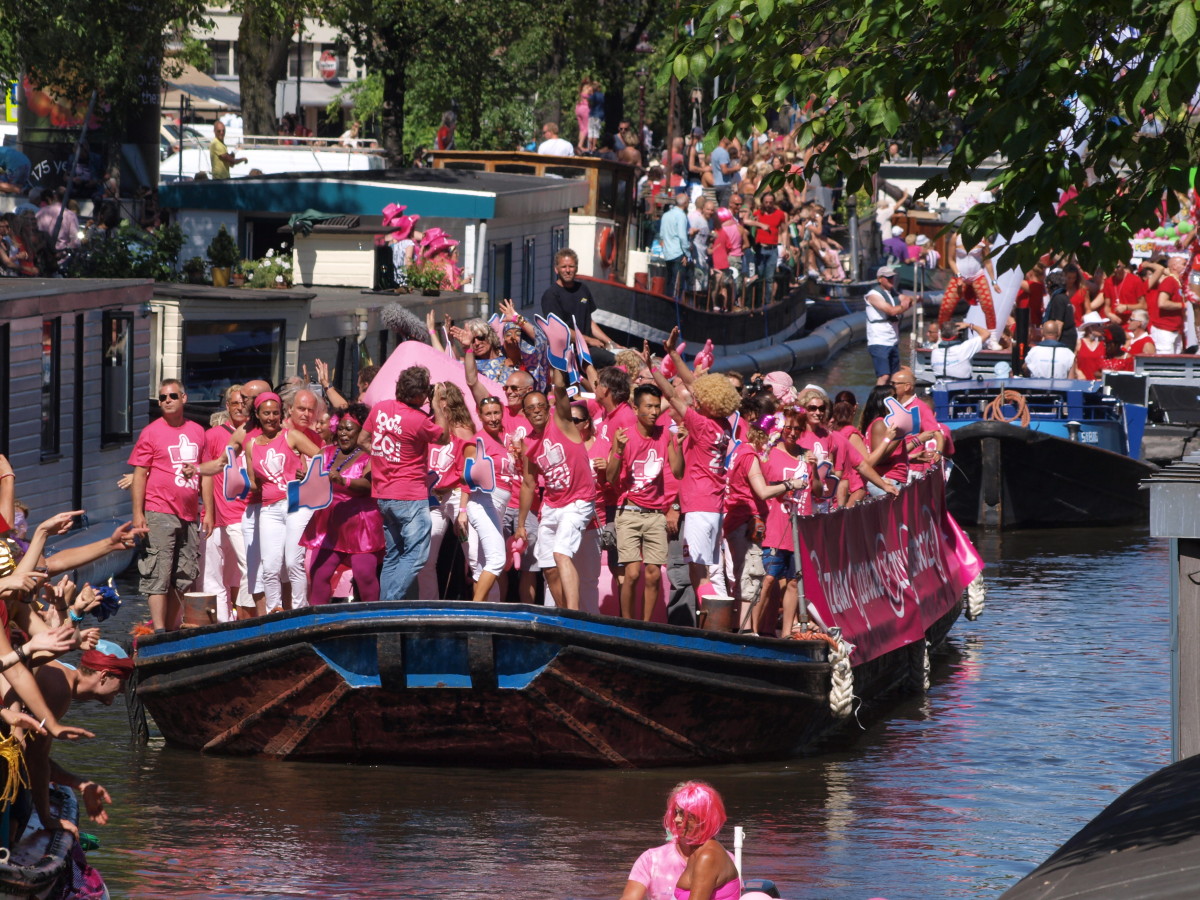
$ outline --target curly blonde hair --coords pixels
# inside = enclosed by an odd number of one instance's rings
[[[741,402],[741,397],[731,383],[723,374],[709,373],[695,379],[690,386],[690,390],[699,411],[714,417],[721,418],[727,417],[739,409]]]

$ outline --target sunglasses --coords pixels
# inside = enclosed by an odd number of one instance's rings
[[[590,423],[591,420],[587,418],[579,418],[571,417],[571,421],[577,425],[581,425],[586,423]]]
[[[533,404],[527,405],[523,407],[526,412],[533,411],[549,410],[548,404],[542,404]]]
[[[806,410],[811,411],[825,411],[826,407],[827,406],[823,405],[810,405],[806,407]]]
[[[520,392],[525,389],[520,386],[504,385],[503,390],[508,393],[515,393]]]
[[[178,400],[182,396],[176,392],[169,392],[171,393],[159,394],[157,399],[160,403],[169,400]]]

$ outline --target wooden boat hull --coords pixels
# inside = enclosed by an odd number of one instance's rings
[[[954,468],[947,484],[947,507],[960,523],[1006,527],[1117,524],[1145,519],[1149,510],[1148,494],[1139,488],[1140,481],[1156,470],[1154,466],[1113,451],[1042,432],[997,421],[982,421],[954,429]]]
[[[711,312],[682,303],[677,304],[670,297],[612,281],[581,277],[589,286],[598,309],[593,317],[609,335],[628,346],[640,348],[643,340],[649,340],[656,348],[666,339],[674,327],[679,326],[690,353],[699,351],[706,339],[712,339],[717,357],[751,352],[801,336],[806,326],[807,304],[805,293],[799,288],[790,292],[763,311],[733,313]]]
[[[142,639],[137,655],[137,692],[168,742],[181,747],[219,753],[309,760],[491,766],[644,767],[783,758],[810,747],[845,723],[830,713],[831,669],[824,644],[760,638],[633,622],[532,606],[406,601],[309,609]],[[908,676],[907,650],[881,656],[856,670],[855,694],[876,697]],[[959,611],[957,606],[930,630],[930,639],[942,638]]]

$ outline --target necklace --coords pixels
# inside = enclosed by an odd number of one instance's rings
[[[339,473],[356,457],[361,448],[354,448],[346,457],[341,464],[337,466],[335,470]],[[337,457],[343,451],[339,450],[335,454],[334,462],[336,465]]]

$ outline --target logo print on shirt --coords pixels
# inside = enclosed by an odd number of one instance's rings
[[[643,458],[639,459],[632,464],[631,471],[633,483],[632,491],[638,491],[654,481],[663,472],[663,460],[657,453],[656,449],[652,447]]]
[[[286,489],[286,480],[284,473],[286,458],[284,454],[272,448],[268,448],[263,460],[263,468],[269,479],[276,485],[282,489]]]
[[[189,478],[182,474],[182,465],[194,465],[199,459],[199,445],[188,438],[187,434],[180,434],[176,444],[168,448],[168,455],[175,472],[174,482],[179,487],[198,489],[199,485],[198,476],[194,474]]]
[[[534,459],[544,475],[547,489],[553,491],[561,491],[568,489],[570,482],[570,471],[566,461],[564,449],[561,443],[552,443],[547,441],[543,443],[541,453]]]
[[[430,447],[429,456],[429,467],[440,476],[445,474],[452,466],[454,462],[454,448],[453,444],[447,444],[443,445],[434,445]]]
[[[375,429],[372,436],[371,454],[378,456],[391,463],[399,463],[401,459],[401,443],[400,439],[403,433],[403,418],[398,412],[394,417],[381,412],[377,416],[375,420]]]

